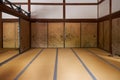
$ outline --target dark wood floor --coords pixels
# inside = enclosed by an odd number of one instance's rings
[[[120,58],[118,57],[113,57],[107,56],[110,54],[98,48],[75,48],[71,49],[67,48],[68,49],[31,49],[28,51],[18,56],[6,63],[0,66],[0,80],[40,80],[120,80]],[[0,55],[0,61],[2,61],[4,57],[5,57],[9,56],[10,52],[9,51],[5,52],[3,50],[3,53],[1,54],[5,53],[5,55]],[[12,53],[16,53],[14,50]]]

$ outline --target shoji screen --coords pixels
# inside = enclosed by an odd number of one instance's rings
[[[30,48],[30,25],[29,21],[25,20],[20,18],[20,53],[24,52],[25,51]]]

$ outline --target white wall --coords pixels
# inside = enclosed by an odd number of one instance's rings
[[[111,0],[106,0],[100,4],[99,7],[99,18],[102,17],[107,16],[105,15],[109,15],[109,1]]]
[[[97,0],[66,0],[67,3],[97,3]]]
[[[120,11],[120,0],[112,0],[112,13],[119,11]]]
[[[10,18],[14,19],[17,19],[17,17],[7,14],[2,12],[2,19],[12,19]]]
[[[35,2],[48,3],[62,3],[64,1],[62,0],[31,0],[31,2]]]
[[[89,6],[67,6],[66,9],[66,18],[69,19],[82,19],[87,18],[85,19],[92,18],[97,18],[97,6],[96,5],[92,6],[91,5]]]
[[[8,0],[11,2],[28,2],[28,0]]]
[[[52,5],[47,6],[43,5],[45,6],[36,5],[32,5],[31,8],[31,17],[34,18],[48,18],[57,19],[55,18],[60,19],[64,18],[63,17],[63,6],[50,6]]]

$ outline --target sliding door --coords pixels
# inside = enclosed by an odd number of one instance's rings
[[[64,46],[64,36],[63,38],[64,34],[63,36],[64,32],[64,29],[63,31],[64,27],[64,24],[62,23],[48,23],[48,47],[51,48],[63,48]]]
[[[3,48],[18,48],[18,23],[17,22],[13,22],[9,23],[8,22],[4,22],[3,25]]]
[[[66,23],[65,26],[65,47],[71,47],[69,48],[74,47],[80,47],[80,23]]]

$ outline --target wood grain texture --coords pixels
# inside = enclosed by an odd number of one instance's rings
[[[23,52],[30,48],[30,26],[29,21],[23,20],[25,19],[20,19],[20,52]]]
[[[49,49],[51,47],[57,48],[55,47],[64,47],[64,41],[63,43],[64,39],[63,32],[63,26],[64,28],[63,23],[49,23],[48,26],[48,45]]]
[[[97,47],[97,24],[95,23],[81,23],[81,47]]]
[[[109,20],[105,21],[104,22],[104,49],[108,51],[110,51],[110,24]]]
[[[65,23],[65,33],[66,37],[65,42],[65,47],[80,47],[80,23]]]
[[[86,65],[89,69],[95,76],[97,79],[98,80],[109,80],[107,79],[112,80],[119,80],[120,78],[120,71],[114,68],[99,58],[97,57],[93,54],[92,54],[86,50],[84,49],[74,49],[75,51],[82,60],[83,60],[84,64],[86,64]]]
[[[3,80],[14,80],[17,75],[22,71],[20,70],[23,70],[28,63],[37,55],[35,54],[39,54],[37,53],[41,50],[39,49],[32,49],[28,51],[23,54],[22,54],[13,60],[6,64],[0,67],[0,79]]]
[[[113,19],[112,24],[112,48],[113,54],[117,54],[120,55],[120,18],[116,18],[118,19]]]
[[[47,23],[32,23],[32,24],[31,28],[32,26],[31,30],[32,34],[31,32],[32,36],[31,37],[32,43],[32,47],[35,48],[40,48],[38,47],[46,48],[47,46]]]
[[[44,50],[34,61],[22,75],[20,76],[19,80],[27,80],[25,79],[34,80],[53,80],[54,73],[54,69],[56,54],[56,49],[44,49]]]
[[[4,22],[3,25],[3,48],[18,48],[18,23],[16,22],[8,23],[10,22]]]
[[[104,28],[103,30],[104,25],[103,22],[99,22],[99,48],[103,48],[102,49],[104,48],[104,43],[103,45],[104,41],[104,30],[103,32]]]
[[[57,80],[81,80],[79,79],[86,80],[92,80],[91,76],[90,76],[82,65],[74,54],[71,49],[59,49],[58,52],[58,69],[57,76]]]

